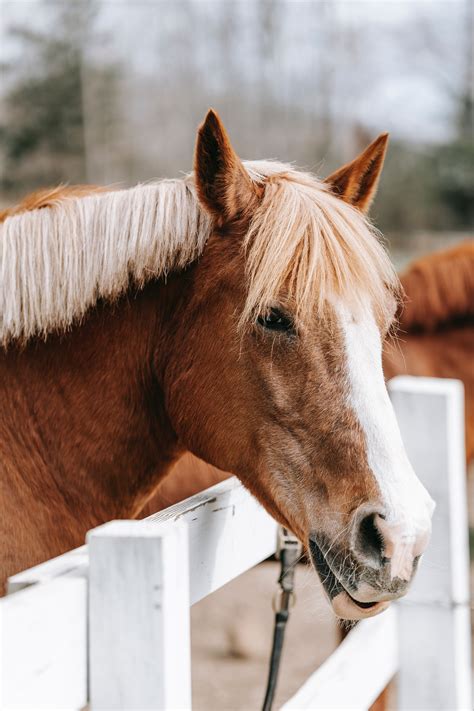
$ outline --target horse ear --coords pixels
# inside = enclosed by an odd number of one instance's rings
[[[251,180],[242,163],[235,152],[225,129],[217,113],[210,109],[198,131],[194,162],[195,180],[199,199],[205,208],[223,223],[239,217],[252,207],[258,197],[258,188]]]
[[[326,178],[325,182],[332,188],[333,192],[339,196],[345,201],[355,206],[363,212],[367,213],[376,193],[379,179],[383,165],[388,142],[388,133],[383,133],[368,146],[355,160],[343,166]]]

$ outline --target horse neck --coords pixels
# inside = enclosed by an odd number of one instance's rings
[[[124,298],[114,305],[98,305],[81,326],[62,336],[50,336],[45,343],[36,341],[21,350],[11,348],[0,359],[0,398],[5,405],[2,409],[1,446],[5,455],[3,475],[11,511],[28,510],[30,519],[42,520],[46,509],[49,528],[73,530],[78,540],[69,541],[69,545],[79,545],[87,529],[113,517],[132,517],[138,512],[180,452],[176,437],[166,416],[161,388],[155,372],[155,352],[162,336],[163,284],[151,284],[138,294]]]

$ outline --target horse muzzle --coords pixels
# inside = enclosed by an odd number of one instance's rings
[[[321,548],[313,538],[309,538],[309,545],[312,561],[334,612],[339,618],[353,621],[375,616],[388,608],[392,600],[397,599],[404,595],[408,588],[408,582],[400,579],[392,580],[390,576],[389,570],[374,571],[365,569],[354,563],[353,569],[358,571],[357,581],[347,564],[344,571],[336,575],[333,569],[334,565],[330,565]],[[364,572],[371,579],[370,583],[363,579]],[[347,560],[347,556],[340,554],[341,559]]]

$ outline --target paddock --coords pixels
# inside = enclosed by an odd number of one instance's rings
[[[8,595],[0,601],[1,707],[11,709],[123,709],[191,709],[190,607],[275,552],[277,524],[234,477],[142,521],[113,521],[88,532],[87,545],[9,578]],[[388,385],[407,452],[416,472],[437,502],[431,543],[409,594],[379,616],[360,622],[336,650],[281,709],[367,709],[395,675],[398,709],[471,710],[469,566],[462,385],[458,381],[407,377],[395,377]]]

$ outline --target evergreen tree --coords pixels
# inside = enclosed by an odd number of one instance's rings
[[[1,186],[4,190],[18,192],[61,182],[83,182],[87,179],[86,150],[86,119],[84,105],[85,77],[94,79],[94,85],[108,86],[109,95],[117,71],[110,67],[93,67],[87,59],[86,48],[90,47],[95,9],[90,0],[70,0],[66,3],[43,3],[40,11],[50,13],[51,23],[47,32],[12,26],[10,32],[21,48],[21,59],[5,69],[12,86],[3,98],[2,121],[0,125],[0,148],[3,159]]]

